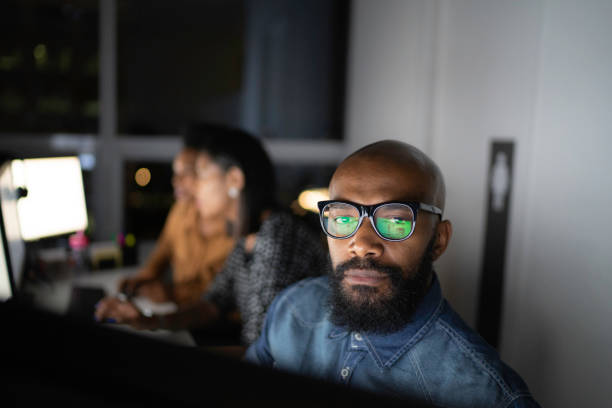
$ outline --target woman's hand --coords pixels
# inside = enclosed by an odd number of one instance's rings
[[[128,296],[135,296],[138,289],[141,285],[151,280],[140,277],[129,277],[127,278],[121,279],[118,285],[118,292],[123,293]]]
[[[95,317],[97,321],[104,322],[114,322],[128,325],[140,330],[148,329],[150,330],[158,328],[158,319],[154,317],[148,317],[142,314],[138,308],[133,303],[114,297],[106,297],[97,304],[95,312]]]
[[[173,301],[171,290],[160,281],[137,277],[135,277],[122,279],[118,286],[118,291],[129,297],[138,296],[143,296],[157,303],[169,302]]]

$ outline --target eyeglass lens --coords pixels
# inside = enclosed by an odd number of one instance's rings
[[[400,240],[405,238],[410,235],[414,227],[414,215],[412,210],[408,205],[391,203],[393,204],[386,204],[377,208],[373,215],[375,227],[379,234],[385,238],[395,240]],[[328,233],[334,237],[343,238],[352,234],[358,228],[360,215],[359,209],[352,205],[344,203],[330,203],[324,207],[322,214],[323,216],[323,223]]]
[[[378,232],[385,238],[396,240],[403,239],[410,235],[413,229],[414,223],[414,215],[412,210],[409,206],[401,204],[387,204],[380,207],[378,207],[374,213],[374,221]]]
[[[350,235],[355,231],[359,223],[360,214],[358,209],[351,205],[343,203],[330,203],[323,208],[323,219],[326,230],[331,236],[342,238]]]

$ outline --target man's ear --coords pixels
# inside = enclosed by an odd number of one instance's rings
[[[244,189],[245,185],[245,177],[244,173],[240,168],[236,166],[232,166],[226,171],[225,178],[226,184],[228,189],[233,188],[240,192]]]
[[[452,234],[452,223],[448,220],[443,220],[438,223],[435,233],[436,235],[435,241],[432,253],[434,261],[442,255],[445,251],[450,241]]]

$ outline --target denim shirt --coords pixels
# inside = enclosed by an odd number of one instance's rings
[[[369,333],[350,332],[331,323],[329,316],[329,285],[327,276],[303,280],[291,286],[278,295],[268,310],[261,336],[246,352],[246,360],[260,365],[269,366],[295,373],[346,384],[374,392],[400,397],[416,398],[434,405],[444,407],[539,407],[518,374],[500,360],[498,353],[462,321],[442,296],[439,283],[435,275],[432,286],[419,306],[411,322],[400,331],[384,335]]]

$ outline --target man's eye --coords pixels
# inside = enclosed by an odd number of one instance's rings
[[[405,224],[410,222],[410,220],[400,217],[390,217],[392,218],[387,218],[387,221],[396,224]]]
[[[341,217],[337,217],[333,220],[338,224],[347,224],[354,221],[354,217],[342,216]]]

